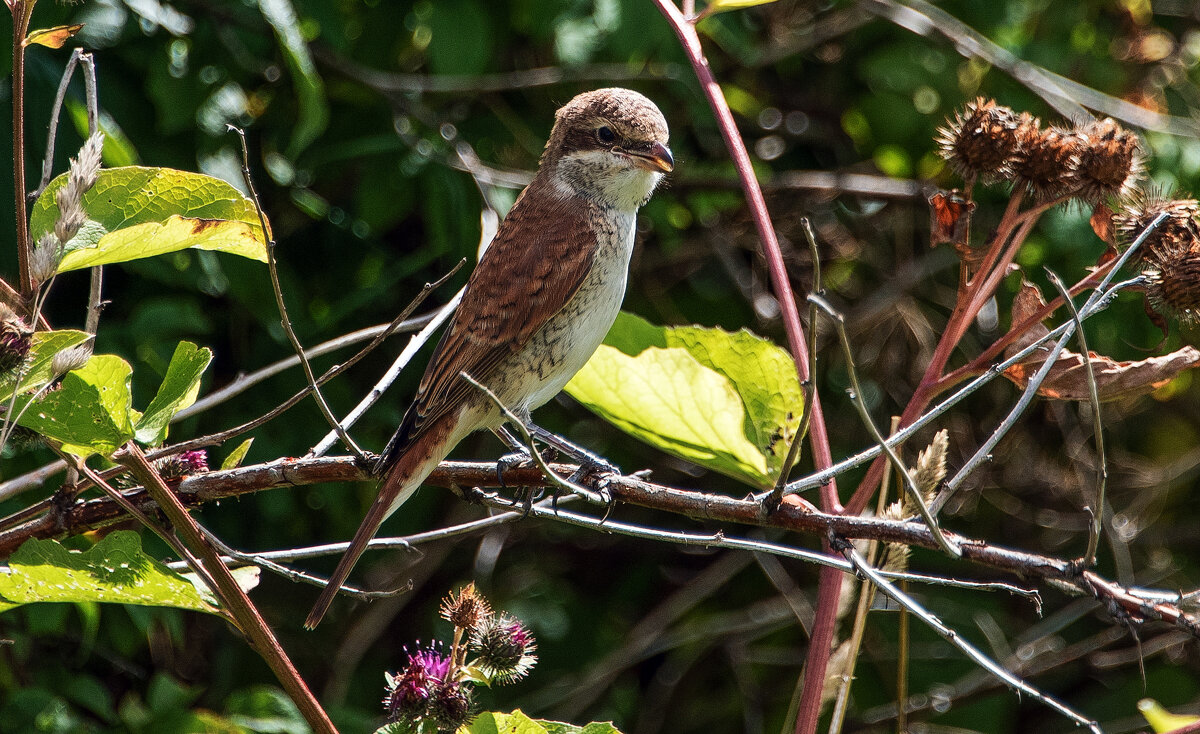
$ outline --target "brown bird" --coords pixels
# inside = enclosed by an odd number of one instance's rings
[[[460,376],[465,373],[494,392],[504,405],[527,422],[530,411],[552,399],[590,358],[613,324],[624,296],[638,208],[646,203],[665,173],[673,171],[666,120],[647,97],[628,89],[608,88],[579,95],[560,109],[534,179],[518,198],[468,281],[462,301],[434,352],[411,405],[376,466],[376,474],[387,474],[376,498],[304,625],[311,630],[320,622],[345,579],[384,519],[405,502],[454,446],[475,429],[499,429],[504,418],[492,401]]]

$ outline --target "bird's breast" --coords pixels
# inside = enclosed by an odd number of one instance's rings
[[[504,381],[521,387],[512,394],[512,404],[523,412],[533,410],[552,399],[587,362],[608,333],[619,311],[625,293],[629,263],[634,243],[636,214],[609,210],[592,220],[597,233],[597,251],[587,275],[572,298],[534,334],[526,346],[507,360],[502,370],[514,379]]]

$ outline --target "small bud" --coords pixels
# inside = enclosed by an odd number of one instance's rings
[[[0,376],[15,372],[23,365],[28,355],[31,345],[31,331],[22,319],[6,305],[0,304]]]
[[[1010,162],[1018,147],[1017,134],[1019,120],[1010,108],[998,105],[995,101],[981,97],[968,105],[943,127],[939,129],[938,143],[940,147],[940,155],[948,161],[954,170],[966,180],[981,179],[986,182],[1008,179],[1011,175]]]
[[[525,677],[536,662],[536,641],[520,621],[507,615],[487,618],[473,633],[470,642],[470,649],[478,655],[475,663],[491,679],[501,682],[509,682]]]
[[[1130,195],[1112,217],[1118,243],[1126,247],[1132,244],[1161,213],[1168,216],[1149,234],[1134,257],[1140,260],[1153,262],[1187,252],[1200,237],[1200,229],[1196,221],[1200,206],[1195,199],[1168,199],[1156,193],[1139,191]]]
[[[437,723],[439,732],[457,732],[459,728],[469,724],[474,717],[474,701],[469,688],[458,683],[445,683],[434,692],[429,704],[429,713]]]
[[[91,357],[93,350],[89,343],[72,347],[61,351],[55,354],[51,362],[51,371],[56,378],[74,370],[79,369],[86,365]]]
[[[189,475],[208,472],[207,456],[205,450],[194,450],[183,452],[177,455],[161,459],[156,462],[156,467],[160,475],[167,480],[180,479]]]
[[[1079,156],[1078,174],[1080,183],[1079,198],[1091,203],[1097,203],[1107,198],[1128,195],[1142,174],[1143,158],[1140,141],[1136,134],[1125,130],[1109,117],[1077,127],[1076,134],[1086,142]]]
[[[486,599],[477,593],[473,582],[463,587],[456,596],[452,594],[444,599],[441,606],[441,616],[452,623],[456,627],[471,631],[484,619],[491,615],[490,607]]]
[[[1192,323],[1200,322],[1200,247],[1196,247],[1191,250],[1149,265],[1143,272],[1147,282],[1147,299],[1156,310],[1185,322]]]

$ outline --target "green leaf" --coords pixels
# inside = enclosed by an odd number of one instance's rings
[[[245,458],[254,440],[253,438],[248,438],[236,447],[222,462],[220,466],[220,470],[225,470],[237,468]]]
[[[67,373],[63,378],[61,388],[47,394],[24,411],[18,423],[47,437],[61,442],[63,451],[82,457],[96,454],[109,455],[135,435],[133,425],[138,416],[132,408],[130,385],[131,367],[122,358],[112,355],[93,355],[83,368]],[[27,399],[18,401],[18,410],[26,403]]]
[[[212,359],[212,350],[197,347],[194,343],[184,341],[178,344],[158,392],[136,425],[135,437],[140,442],[150,445],[161,443],[166,437],[170,419],[179,411],[194,403],[199,391],[200,378]]]
[[[231,185],[211,176],[164,168],[128,167],[102,169],[95,185],[83,197],[83,206],[89,220],[66,246],[66,253],[59,267],[60,272],[138,259],[193,247],[230,253],[266,262],[266,239],[252,201]],[[52,230],[59,214],[54,194],[66,183],[66,173],[53,180],[32,207],[30,228],[35,241]]]
[[[102,602],[171,607],[216,614],[217,608],[205,600],[194,585],[143,552],[138,534],[131,531],[116,531],[104,537],[97,545],[83,552],[69,550],[56,541],[32,539],[24,543],[9,559],[9,573],[0,574],[0,596],[10,604],[0,611],[22,604],[40,602]]]
[[[465,730],[470,734],[621,734],[611,723],[592,722],[582,727],[567,723],[532,719],[518,709],[509,714],[494,712],[483,712]],[[378,731],[386,732],[386,728]]]
[[[736,333],[701,327],[658,328],[635,316],[621,312],[604,344],[566,387],[567,392],[596,413],[628,433],[667,452],[759,487],[770,487],[778,475],[800,421],[803,397],[792,359],[784,350],[744,330]]]
[[[293,158],[310,145],[326,128],[329,115],[322,79],[317,72],[304,37],[294,8],[289,0],[259,0],[259,6],[264,18],[272,26],[293,78],[293,84],[299,104],[299,115],[292,128],[291,140],[288,147],[288,155]]]
[[[704,8],[704,14],[708,15],[716,13],[742,9],[775,2],[777,0],[713,0]]]
[[[38,389],[54,378],[51,368],[54,355],[63,350],[86,342],[92,336],[85,332],[72,330],[38,331],[32,335],[31,346],[26,366],[21,378],[20,387],[22,393]],[[15,372],[0,376],[0,402],[6,404],[15,387]]]

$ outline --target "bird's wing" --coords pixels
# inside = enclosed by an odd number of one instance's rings
[[[377,473],[389,467],[408,445],[439,418],[462,404],[476,389],[459,377],[463,371],[486,386],[493,369],[506,357],[526,345],[534,334],[575,295],[590,269],[597,250],[585,203],[575,197],[535,196],[541,206],[530,206],[529,188],[517,200],[467,284],[463,299],[433,354],[423,376],[414,401],[376,466]]]

